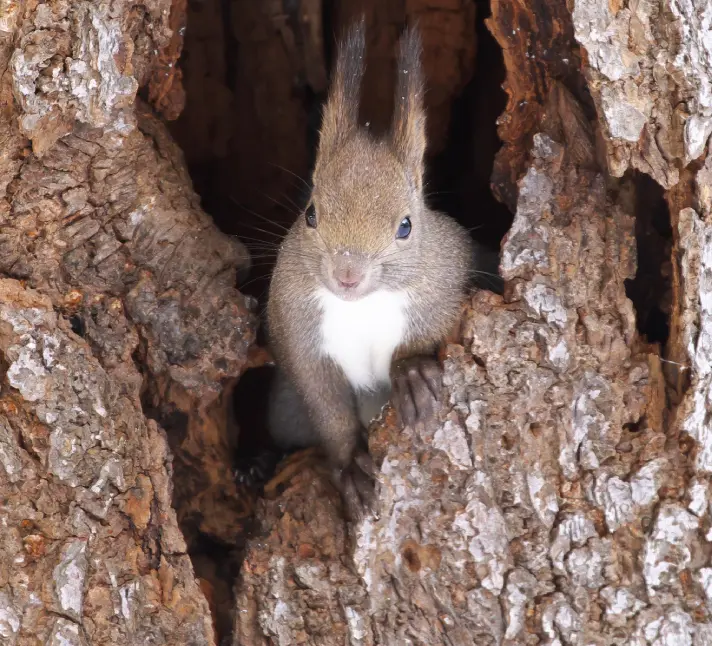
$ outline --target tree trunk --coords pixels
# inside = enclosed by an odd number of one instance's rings
[[[249,547],[237,588],[235,645],[399,644],[712,645],[709,489],[712,449],[708,397],[712,378],[708,310],[712,162],[705,158],[712,120],[705,80],[710,75],[705,3],[624,6],[598,2],[542,3],[493,0],[489,27],[504,52],[508,106],[499,121],[502,148],[494,165],[493,190],[517,215],[502,245],[501,269],[506,282],[504,298],[484,292],[474,294],[464,311],[460,338],[443,349],[448,400],[436,428],[397,429],[390,409],[370,429],[370,448],[380,465],[378,514],[355,528],[340,522],[338,500],[316,465],[287,463],[257,510],[263,532]],[[652,322],[667,317],[662,334]]]
[[[712,645],[712,523],[710,517],[712,342],[710,299],[712,188],[709,10],[703,2],[643,4],[493,0],[487,26],[503,55],[508,103],[498,122],[501,148],[493,160],[483,123],[497,106],[481,23],[486,7],[471,0],[250,2],[246,0],[0,1],[0,490],[0,643],[14,645],[215,644],[226,632],[224,606],[231,606],[234,646],[343,645]],[[157,115],[172,121],[204,199],[225,229],[239,232],[249,217],[227,225],[235,200],[264,213],[310,165],[309,132],[324,90],[330,50],[322,35],[338,31],[364,9],[370,36],[363,115],[378,131],[390,115],[394,43],[406,19],[418,17],[424,34],[432,160],[463,185],[492,165],[492,193],[516,215],[500,251],[506,293],[476,292],[464,304],[460,329],[442,349],[448,400],[433,428],[399,428],[389,407],[370,429],[370,448],[379,466],[378,513],[358,526],[348,526],[319,456],[309,451],[286,459],[256,505],[255,530],[243,556],[239,550],[255,507],[254,492],[234,483],[232,467],[236,438],[228,416],[232,388],[247,369],[265,362],[256,345],[257,305],[233,286],[249,267],[248,252],[236,238],[223,235],[202,209],[180,152]],[[497,232],[508,221],[502,211],[486,210],[470,192],[463,219]],[[242,562],[232,601],[226,591],[234,560]],[[268,218],[287,223],[289,211],[280,204]],[[178,68],[187,26],[189,55]]]
[[[209,607],[193,572],[178,520],[219,533],[234,532],[248,511],[233,482],[221,387],[245,368],[255,331],[254,306],[233,288],[236,270],[245,266],[247,255],[241,244],[224,236],[201,210],[179,152],[162,126],[136,98],[138,88],[145,88],[155,108],[172,117],[182,109],[182,92],[175,64],[180,54],[185,2],[154,0],[143,2],[0,2],[0,58],[2,98],[0,184],[0,340],[3,386],[0,396],[0,486],[3,492],[0,528],[0,631],[3,644],[215,644]],[[172,502],[174,468],[179,488]],[[170,432],[170,451],[160,424]]]

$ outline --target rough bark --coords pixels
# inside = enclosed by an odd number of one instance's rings
[[[587,80],[596,103],[605,138],[609,170],[618,178],[631,166],[648,174],[666,189],[678,183],[680,169],[703,155],[712,129],[712,93],[709,86],[710,62],[709,24],[711,8],[704,2],[674,2],[608,5],[583,0],[575,3],[572,13],[576,39],[585,48]]]
[[[492,178],[492,187],[496,196],[514,212],[517,204],[517,183],[526,170],[533,135],[540,130],[540,125],[545,117],[549,102],[557,102],[558,95],[552,95],[550,91],[555,83],[566,87],[576,95],[583,110],[587,98],[580,74],[580,55],[574,40],[571,19],[564,3],[519,3],[508,0],[491,0],[492,17],[487,20],[487,25],[501,47],[507,72],[504,88],[508,96],[507,108],[498,120],[498,132],[503,145],[496,157]],[[567,140],[568,147],[576,145],[588,145],[588,141],[569,136]],[[569,123],[561,123],[562,135],[566,135]],[[580,117],[571,123],[574,131],[582,121]]]
[[[644,520],[659,501],[659,490],[674,473],[675,455],[659,455],[665,441],[661,426],[664,386],[659,364],[637,341],[632,304],[625,297],[623,281],[634,274],[633,222],[624,205],[610,200],[601,174],[578,169],[565,159],[564,147],[542,132],[534,137],[533,161],[519,186],[519,205],[513,228],[504,244],[502,266],[509,287],[506,300],[482,292],[474,296],[463,319],[462,344],[449,344],[445,363],[449,402],[437,429],[399,429],[390,423],[373,430],[370,449],[380,458],[379,517],[355,529],[353,556],[360,581],[346,596],[331,593],[333,580],[343,581],[341,562],[322,563],[329,553],[299,549],[302,543],[314,544],[300,533],[284,542],[285,515],[307,517],[306,526],[327,527],[308,505],[295,511],[276,502],[267,507],[266,525],[274,532],[248,555],[242,584],[263,614],[256,613],[263,633],[279,643],[324,643],[395,644],[409,643],[522,644],[535,635],[545,643],[610,643],[600,639],[634,638],[635,626],[624,617],[612,627],[601,615],[607,598],[615,614],[618,596],[645,594],[645,574],[626,569],[646,549]],[[649,545],[652,570],[667,565],[663,542]],[[332,630],[333,616],[343,616],[342,636]],[[253,634],[238,644],[260,643]],[[276,634],[268,618],[280,617]],[[255,562],[269,564],[254,575]]]
[[[380,466],[378,515],[353,528],[339,521],[338,497],[327,488],[317,467],[287,465],[274,484],[276,499],[263,501],[257,511],[263,532],[250,546],[238,584],[235,644],[397,644],[704,645],[712,643],[710,556],[710,368],[709,273],[712,166],[708,159],[682,167],[705,152],[709,131],[701,129],[706,72],[701,75],[707,5],[615,5],[494,2],[490,28],[504,49],[509,103],[499,125],[503,143],[492,181],[501,198],[516,209],[513,227],[501,245],[505,297],[474,293],[463,315],[461,336],[444,350],[448,401],[435,428],[397,429],[389,408],[370,430],[370,447]],[[666,189],[674,236],[671,295],[659,295],[672,302],[670,338],[664,350],[640,337],[625,283],[636,275],[635,213],[645,185],[621,176],[628,165],[647,173]],[[695,103],[682,116],[678,109],[681,95]],[[627,141],[615,128],[637,128]],[[651,28],[653,15],[669,21]],[[327,494],[334,505],[313,502]]]
[[[3,393],[0,399],[0,483],[3,493],[0,563],[0,635],[6,645],[43,643],[52,645],[169,643],[212,644],[213,640],[208,608],[195,580],[171,502],[171,465],[165,437],[155,422],[146,420],[135,395],[125,381],[101,366],[88,343],[72,332],[69,324],[56,314],[51,299],[12,280],[0,280],[0,350],[4,359]]]
[[[710,477],[712,471],[710,269],[712,262],[712,165],[707,147],[712,125],[709,86],[709,8],[703,3],[494,2],[489,27],[503,51],[509,102],[498,126],[503,145],[494,165],[493,190],[517,215],[502,246],[503,298],[479,291],[464,305],[461,329],[443,350],[448,399],[436,426],[398,429],[390,409],[371,427],[370,448],[379,465],[378,514],[359,526],[347,527],[318,455],[294,455],[267,486],[235,592],[235,645],[306,644],[505,644],[676,646],[712,644]],[[248,264],[243,245],[220,234],[199,206],[179,151],[150,109],[171,120],[189,106],[175,131],[196,165],[221,166],[223,195],[262,184],[275,200],[291,182],[273,163],[304,176],[309,165],[309,100],[325,88],[320,2],[207,2],[201,18],[187,0],[0,2],[0,489],[0,638],[7,644],[214,644],[226,592],[196,578],[187,551],[202,536],[229,550],[239,542],[254,502],[235,486],[229,469],[234,441],[225,418],[229,389],[246,368],[256,363],[254,303],[233,289],[235,275]],[[463,0],[399,3],[335,2],[334,32],[365,7],[371,36],[364,114],[382,127],[390,113],[393,45],[406,18],[418,17],[425,34],[432,153],[445,146],[452,101],[471,77],[475,46],[473,3]],[[663,188],[674,240],[667,265],[634,279],[662,281],[639,291],[670,315],[670,335],[664,349],[641,338],[625,284],[636,276],[636,239],[643,246],[649,221],[639,213],[655,200],[633,173],[646,173]],[[177,65],[186,25],[193,26],[187,99]],[[664,242],[656,242],[655,258],[668,253]],[[198,557],[201,572],[219,570]],[[195,113],[197,96],[210,108]],[[228,64],[236,44],[243,54]]]
[[[0,426],[0,486],[3,492],[0,529],[0,636],[10,644],[213,644],[214,636],[206,600],[196,582],[178,523],[233,542],[249,506],[236,489],[229,469],[232,439],[226,431],[222,388],[245,368],[255,331],[254,306],[234,289],[235,274],[248,258],[241,244],[220,234],[201,209],[179,152],[162,126],[135,97],[145,87],[155,107],[170,117],[180,110],[182,93],[174,65],[180,52],[184,3],[161,0],[141,2],[58,2],[50,3],[0,2],[0,93],[3,108],[0,120],[0,271],[6,276],[1,289],[2,422]],[[174,474],[179,485],[172,501]]]

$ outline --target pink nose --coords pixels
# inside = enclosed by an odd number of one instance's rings
[[[350,267],[337,269],[335,272],[335,278],[341,288],[348,289],[352,289],[358,286],[364,275],[353,267]]]
[[[343,280],[339,279],[339,282],[338,280],[340,286],[346,288],[353,288],[357,286],[360,282],[360,280],[358,279]]]

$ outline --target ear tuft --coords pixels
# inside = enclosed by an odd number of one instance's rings
[[[320,156],[327,155],[340,145],[358,126],[360,99],[360,88],[365,66],[365,20],[363,16],[351,26],[339,43],[335,70],[324,112],[320,137],[319,150]]]
[[[426,119],[423,101],[425,86],[421,63],[422,45],[419,31],[416,25],[411,25],[405,32],[400,41],[400,46],[395,101],[395,112],[392,127],[392,140],[395,152],[413,178],[420,190],[422,188],[424,158],[426,147]]]

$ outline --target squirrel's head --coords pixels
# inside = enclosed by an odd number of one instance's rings
[[[332,292],[347,300],[357,299],[380,288],[395,289],[407,285],[417,273],[418,249],[427,230],[427,213],[423,192],[424,158],[426,143],[426,122],[423,104],[424,85],[420,62],[421,42],[416,28],[409,28],[401,38],[395,99],[395,112],[389,132],[384,138],[376,139],[358,124],[360,91],[364,68],[365,49],[364,22],[362,18],[348,32],[339,47],[334,75],[324,111],[317,158],[313,175],[313,193],[301,220],[302,231],[321,252],[318,272],[322,281]]]

